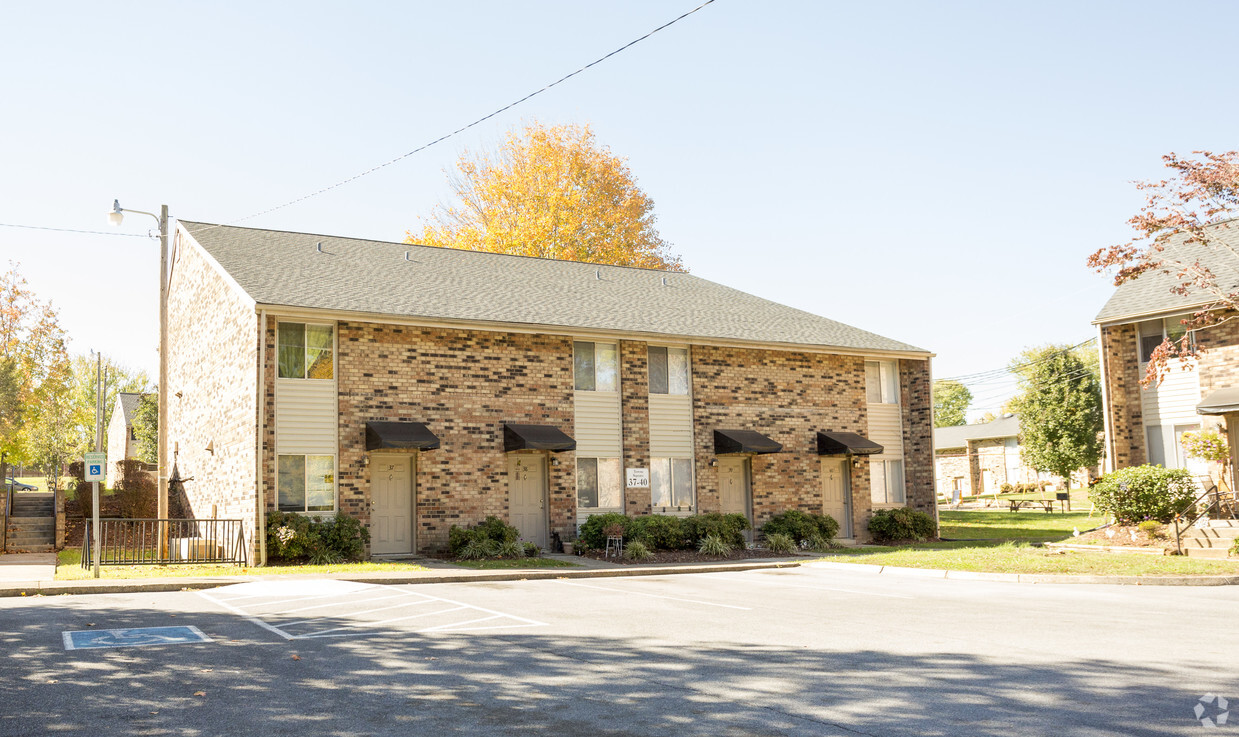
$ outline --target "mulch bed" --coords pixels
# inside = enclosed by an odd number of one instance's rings
[[[673,551],[665,550],[653,551],[650,557],[640,561],[633,560],[625,557],[606,557],[603,551],[591,551],[580,556],[602,561],[624,564],[639,565],[678,564],[683,563],[704,563],[762,558],[786,558],[790,555],[762,549],[736,550],[726,555],[706,555],[690,550],[683,550]]]
[[[1091,544],[1128,547],[1158,547],[1166,549],[1174,546],[1172,526],[1163,525],[1160,531],[1162,538],[1152,537],[1134,525],[1112,525],[1105,529],[1082,533],[1079,537],[1067,538],[1061,542],[1068,543]],[[1106,534],[1112,530],[1113,534]]]

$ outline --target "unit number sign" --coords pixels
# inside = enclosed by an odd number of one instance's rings
[[[649,488],[650,484],[649,469],[645,468],[626,468],[626,486],[629,488]]]

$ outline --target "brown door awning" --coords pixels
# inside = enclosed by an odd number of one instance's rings
[[[557,452],[576,450],[576,441],[554,426],[525,424],[504,424],[504,446],[505,452],[520,450],[545,450]]]
[[[869,455],[883,453],[884,447],[856,433],[835,431],[818,431],[817,436],[818,455]]]
[[[715,454],[753,453],[759,454],[779,453],[782,449],[782,445],[763,434],[750,430],[714,430],[714,437]]]
[[[414,422],[382,421],[366,422],[366,451],[385,449],[414,449],[425,450],[438,449],[440,445],[439,438],[431,432],[425,424]]]
[[[1220,415],[1239,411],[1239,388],[1224,388],[1212,392],[1199,403],[1196,408],[1197,413],[1203,415]]]

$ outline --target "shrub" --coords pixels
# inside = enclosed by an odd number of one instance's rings
[[[698,546],[698,550],[701,554],[708,555],[725,555],[731,552],[734,547],[717,535],[713,534],[709,534],[702,538]]]
[[[463,557],[461,553],[471,542],[492,543],[491,548],[497,551],[499,547],[509,543],[516,544],[519,537],[519,530],[495,516],[489,516],[482,522],[470,528],[464,528],[454,525],[449,530],[449,552],[454,557]],[[474,547],[474,552],[483,549]]]
[[[767,538],[773,534],[788,535],[796,544],[801,544],[811,540],[814,548],[820,546],[821,542],[833,539],[839,530],[839,523],[831,516],[808,513],[797,510],[788,510],[773,517],[760,527],[762,535]]]
[[[745,546],[744,531],[752,528],[746,517],[742,514],[706,513],[683,518],[681,522],[687,547],[700,549],[701,541],[710,535],[718,538],[732,548]]]
[[[115,492],[121,517],[132,519],[155,518],[157,511],[157,485],[153,475],[145,470],[145,464],[133,459],[126,459],[116,463],[119,467],[119,481]]]
[[[911,540],[922,541],[936,536],[936,524],[934,518],[925,513],[902,507],[875,511],[869,521],[868,529],[876,541],[888,541]]]
[[[767,549],[773,552],[782,553],[792,553],[797,547],[796,542],[792,537],[784,533],[775,532],[770,534],[765,534],[765,544]]]
[[[487,538],[475,535],[471,537],[465,543],[455,554],[456,557],[466,560],[474,560],[495,557],[498,553],[498,545],[493,541]]]
[[[618,525],[626,531],[630,520],[625,515],[618,513],[605,513],[590,516],[580,527],[578,534],[578,544],[583,542],[586,549],[603,549],[606,544],[606,529],[614,525]]]
[[[650,549],[655,550],[675,550],[684,549],[687,545],[682,522],[680,518],[664,515],[646,515],[630,519],[628,525],[628,538],[632,541],[640,542]]]
[[[267,515],[266,530],[268,559],[290,562],[309,562],[315,564],[325,564],[361,559],[370,536],[368,531],[357,519],[341,514],[333,518],[321,519],[288,512],[272,512]]]
[[[525,557],[541,557],[542,552],[538,545],[532,542],[525,542],[523,547]]]
[[[1159,466],[1143,465],[1118,470],[1106,475],[1090,488],[1089,497],[1101,512],[1113,515],[1117,521],[1131,523],[1148,519],[1168,522],[1190,505],[1197,495],[1197,490],[1187,469],[1166,469]]]
[[[821,552],[834,548],[836,545],[830,540],[817,535],[814,535],[799,542],[802,549]]]
[[[523,544],[515,540],[499,542],[495,547],[495,553],[497,557],[504,558],[521,558],[525,557],[525,549]]]
[[[625,557],[638,561],[648,559],[653,554],[650,550],[644,543],[639,540],[635,540],[627,545],[625,551]]]

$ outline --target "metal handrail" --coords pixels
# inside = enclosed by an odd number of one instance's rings
[[[247,564],[243,519],[162,519],[158,518],[134,519],[111,518],[100,520],[100,565],[158,565],[204,563]],[[93,567],[93,532],[88,524],[83,537],[81,564],[83,568]],[[171,544],[160,546],[158,542],[161,536],[166,540],[171,537]]]
[[[1223,510],[1222,501],[1223,494],[1217,486],[1213,485],[1175,515],[1174,522],[1176,553],[1182,555],[1181,534],[1183,530],[1188,529],[1198,520],[1216,507],[1219,512]],[[1202,506],[1201,502],[1213,496],[1213,501]]]

